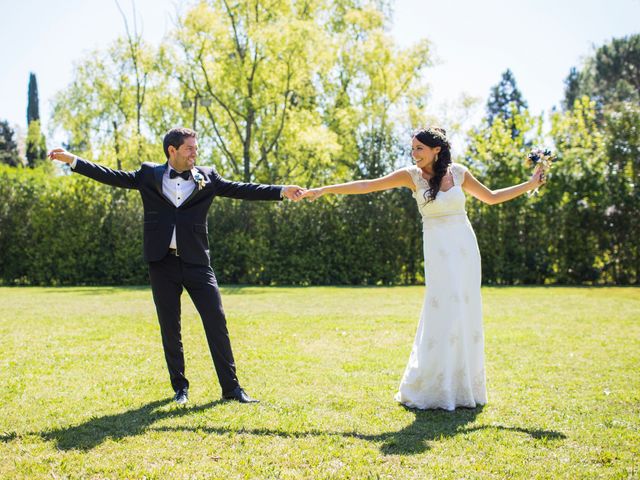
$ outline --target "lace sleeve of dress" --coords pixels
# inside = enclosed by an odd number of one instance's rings
[[[421,172],[420,169],[415,166],[409,166],[404,169],[410,174],[410,175],[414,184],[414,185],[418,186],[419,178],[421,176]]]
[[[464,181],[464,175],[466,171],[468,171],[467,167],[461,164],[457,163],[453,163],[451,166],[451,170],[453,179],[455,185],[461,185]]]

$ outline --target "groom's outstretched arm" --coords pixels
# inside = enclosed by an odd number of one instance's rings
[[[61,148],[55,148],[48,155],[51,160],[57,160],[68,164],[74,172],[81,174],[102,183],[121,188],[138,189],[138,171],[130,171],[114,170],[82,159]]]
[[[217,195],[227,197],[251,200],[278,200],[285,198],[294,201],[300,200],[305,190],[297,185],[271,185],[230,181],[223,178],[214,170],[211,171],[212,180],[215,186]]]

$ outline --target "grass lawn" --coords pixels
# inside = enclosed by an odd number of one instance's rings
[[[420,287],[341,288],[337,287],[283,288],[224,287],[222,292],[241,384],[262,402],[254,406],[222,401],[200,321],[186,293],[183,297],[183,337],[191,386],[189,407],[174,406],[149,288],[86,288],[0,288],[0,478],[275,478],[385,478],[396,479],[453,478],[640,478],[640,288],[483,288],[489,404],[482,408],[452,412],[407,410],[393,401],[415,334],[424,289]]]

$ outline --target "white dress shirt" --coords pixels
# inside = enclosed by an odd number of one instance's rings
[[[170,170],[174,170],[169,166],[164,173],[162,181],[162,193],[178,208],[192,193],[196,186],[196,185],[193,179],[185,180],[178,176],[172,179],[170,177]],[[177,250],[176,233],[175,225],[169,247]]]

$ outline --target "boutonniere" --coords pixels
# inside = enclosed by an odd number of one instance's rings
[[[206,185],[206,181],[204,176],[198,171],[195,168],[192,172],[192,177],[193,175],[194,180],[197,184],[198,188],[198,190],[201,190]]]

